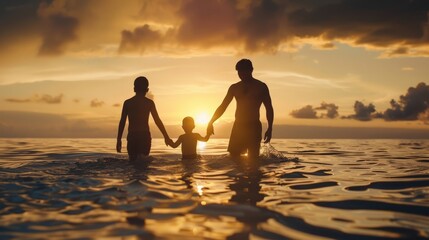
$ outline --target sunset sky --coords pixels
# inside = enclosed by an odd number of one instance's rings
[[[198,131],[204,131],[204,121],[211,116],[224,97],[229,86],[239,80],[234,68],[236,62],[242,58],[250,58],[254,66],[254,77],[266,83],[269,87],[275,112],[274,137],[321,137],[352,129],[363,129],[370,132],[377,128],[387,129],[378,138],[393,131],[406,138],[429,133],[429,1],[425,0],[222,0],[103,0],[36,1],[2,0],[0,6],[0,137],[115,137],[123,100],[133,96],[133,80],[140,75],[149,78],[149,97],[154,99],[161,118],[173,137],[180,133],[181,118],[192,115],[200,124]],[[215,126],[219,137],[227,137],[235,108],[234,102]],[[261,108],[261,117],[265,122],[265,109]],[[352,130],[348,136],[340,136],[353,138]]]

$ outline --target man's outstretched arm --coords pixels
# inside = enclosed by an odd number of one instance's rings
[[[126,107],[125,102],[122,109],[121,118],[119,122],[117,138],[117,143],[116,148],[117,152],[121,152],[122,144],[122,140],[121,142],[123,132],[125,127],[127,115]]]
[[[263,102],[264,105],[266,109],[266,116],[268,124],[268,127],[264,137],[264,143],[269,143],[272,137],[272,130],[274,115],[274,111],[272,105],[272,103],[268,88],[267,89],[267,94]]]
[[[233,98],[234,96],[231,87],[228,90],[227,94],[223,100],[221,104],[216,110],[211,119],[208,125],[207,130],[208,135],[214,134],[213,124],[217,119],[221,117],[229,105]]]

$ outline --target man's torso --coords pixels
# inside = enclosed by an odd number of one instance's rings
[[[259,122],[259,113],[260,107],[262,103],[268,94],[267,88],[265,84],[258,80],[254,79],[247,82],[239,82],[232,85],[233,89],[233,94],[236,100],[237,104],[235,115],[235,120],[238,122]]]

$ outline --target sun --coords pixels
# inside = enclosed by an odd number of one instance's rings
[[[204,125],[209,123],[208,122],[210,121],[210,116],[205,112],[200,112],[202,113],[198,113],[195,118],[195,123],[200,125]]]

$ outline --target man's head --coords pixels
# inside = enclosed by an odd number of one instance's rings
[[[134,82],[134,91],[137,93],[146,93],[148,91],[148,87],[149,83],[146,77],[140,76],[141,77],[137,77]]]
[[[188,133],[192,132],[192,131],[195,127],[194,119],[193,118],[188,116],[189,117],[185,117],[182,121],[182,127],[186,133]]]
[[[253,70],[253,66],[251,61],[248,59],[241,59],[241,60],[237,62],[236,67],[235,67],[241,80],[244,81],[249,80],[253,78],[252,74]]]

